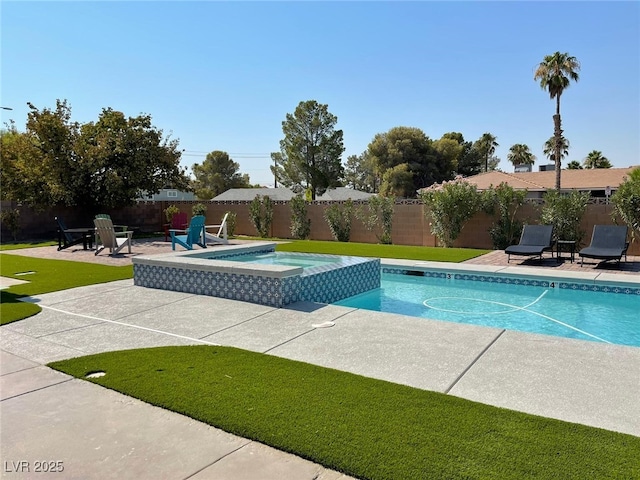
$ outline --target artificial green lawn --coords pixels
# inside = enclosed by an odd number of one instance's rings
[[[29,243],[8,243],[0,244],[0,251],[21,249],[57,245],[57,242],[49,241],[36,241]]]
[[[3,276],[27,281],[28,283],[13,286],[6,290],[0,292],[0,300],[2,304],[0,314],[0,325],[8,323],[34,315],[41,310],[37,305],[19,301],[20,297],[40,294],[82,286],[132,278],[133,274],[133,266],[111,266],[89,263],[61,260],[43,259],[3,253],[0,257],[0,275]],[[24,272],[34,272],[24,275],[16,275]]]
[[[348,242],[339,242],[304,240],[293,240],[286,243],[278,243],[276,250],[281,251],[359,256],[371,257],[404,259],[449,262],[460,262],[483,255],[492,250],[414,246],[372,244]]]
[[[640,438],[493,407],[438,393],[426,391],[281,358],[227,347],[190,346],[156,348],[105,353],[52,363],[51,367],[80,378],[102,370],[107,374],[91,381],[161,407],[181,413],[238,435],[265,443],[360,478],[377,479],[496,479],[551,478],[574,479],[640,478]]]
[[[4,290],[0,291],[0,325],[2,325],[33,316],[43,310],[37,304],[24,302],[19,300],[24,295],[16,295]]]

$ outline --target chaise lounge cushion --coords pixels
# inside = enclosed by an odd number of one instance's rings
[[[595,225],[594,228],[590,245],[584,249],[580,250],[579,255],[582,259],[589,258],[604,260],[616,260],[620,261],[621,257],[626,254],[628,243],[626,239],[628,230],[627,226],[607,225]]]
[[[505,253],[507,253],[510,260],[510,255],[531,256],[542,256],[542,253],[546,250],[552,249],[553,245],[552,237],[553,229],[553,225],[525,225],[521,237],[519,244],[510,246],[505,249]]]

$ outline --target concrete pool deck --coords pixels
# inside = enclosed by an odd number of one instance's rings
[[[349,478],[302,459],[226,433],[178,415],[54,371],[43,365],[52,361],[106,351],[155,346],[211,343],[231,346],[325,366],[520,411],[640,436],[640,348],[610,345],[475,326],[425,320],[412,317],[302,302],[281,308],[133,286],[132,279],[40,295],[29,299],[43,307],[41,314],[0,328],[1,441],[4,478],[26,478],[33,474],[34,461],[63,461],[64,470],[56,478],[289,478],[334,480]],[[484,270],[530,268],[513,261],[510,265],[474,266]],[[582,272],[572,273],[586,279],[601,275],[603,271],[585,266]],[[31,472],[17,472],[21,462],[28,462]],[[640,276],[632,274],[622,280],[639,283]],[[605,275],[616,274],[605,268]]]

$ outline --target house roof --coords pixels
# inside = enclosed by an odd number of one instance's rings
[[[345,201],[349,199],[356,200],[366,200],[375,194],[360,191],[345,187],[337,187],[337,188],[328,190],[322,195],[315,200],[326,201]]]
[[[511,173],[493,171],[479,174],[465,179],[470,183],[475,184],[479,190],[485,190],[492,186],[496,186],[504,182],[508,184],[515,189],[526,189],[530,191],[544,191],[555,188],[555,170],[550,171]],[[608,186],[615,189],[624,181],[626,177],[636,166],[625,168],[595,169],[584,169],[580,170],[562,169],[561,174],[561,188],[579,190],[603,190]]]
[[[230,189],[215,197],[211,200],[218,201],[252,201],[257,195],[264,196],[269,196],[270,199],[274,201],[288,201],[296,194],[289,189],[280,187],[281,188],[236,188]]]
[[[215,197],[211,200],[218,201],[251,201],[258,195],[267,196],[274,201],[288,201],[297,194],[287,188],[280,187],[278,188],[238,188],[230,189]],[[344,187],[337,187],[339,188],[327,190],[322,196],[316,198],[316,200],[325,201],[342,201],[350,199],[355,200],[368,199],[372,194]]]

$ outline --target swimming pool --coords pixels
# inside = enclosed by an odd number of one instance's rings
[[[297,267],[308,269],[315,267],[333,265],[343,263],[343,259],[348,258],[335,256],[294,253],[280,252],[259,252],[225,256],[213,256],[208,258],[214,259],[225,260],[244,263],[251,263],[263,265],[275,265]]]
[[[640,285],[591,284],[572,281],[552,281],[541,278],[504,277],[488,274],[429,272],[418,270],[408,270],[383,268],[381,287],[340,301],[336,305],[407,315],[437,320],[479,325],[593,341],[640,347]]]
[[[257,242],[250,246],[244,245],[133,258],[135,285],[239,300],[279,307],[300,301],[310,301],[461,323],[467,323],[572,338],[640,347],[640,278],[629,278],[622,282],[613,275],[595,273],[581,272],[577,278],[548,278],[556,273],[541,269],[536,273],[516,267],[483,267],[433,262],[385,261],[383,265],[379,259],[312,254],[275,252],[275,243]]]

